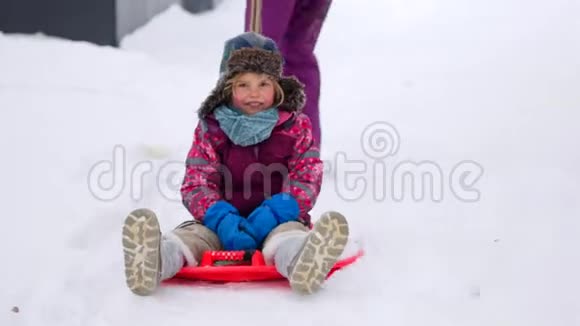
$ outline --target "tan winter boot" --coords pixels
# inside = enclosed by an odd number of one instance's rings
[[[149,295],[156,289],[160,282],[161,257],[160,252],[161,237],[160,228],[156,215],[153,211],[146,209],[137,209],[132,212],[126,217],[123,229],[123,237],[122,242],[124,254],[126,282],[130,290],[138,295]]]
[[[301,294],[311,294],[316,292],[320,289],[330,270],[334,265],[342,253],[347,243],[349,234],[348,224],[346,218],[340,213],[331,211],[323,214],[321,218],[316,222],[313,228],[308,234],[304,243],[298,253],[288,267],[288,279],[293,290]]]

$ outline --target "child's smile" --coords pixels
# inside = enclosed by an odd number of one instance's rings
[[[233,105],[247,115],[252,115],[270,108],[273,104],[275,95],[275,89],[274,82],[268,75],[252,73],[244,73],[237,77],[233,84]]]

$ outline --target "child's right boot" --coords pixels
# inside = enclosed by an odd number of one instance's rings
[[[129,214],[125,220],[123,228],[123,239],[122,241],[124,253],[126,283],[130,290],[136,294],[141,295],[148,295],[154,292],[161,281],[172,277],[184,266],[184,258],[179,248],[179,244],[172,238],[162,237],[158,220],[154,212],[148,209],[137,209]]]

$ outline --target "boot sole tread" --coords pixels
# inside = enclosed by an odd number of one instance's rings
[[[138,295],[149,295],[155,290],[159,283],[160,259],[160,245],[161,237],[160,228],[157,217],[153,211],[146,209],[137,209],[132,212],[126,217],[123,228],[122,236],[122,240],[126,281],[127,285],[132,292]]]
[[[291,288],[296,292],[303,294],[311,294],[320,290],[328,274],[342,253],[348,241],[349,230],[346,218],[341,214],[337,212],[327,212],[316,222],[313,228],[307,237],[303,249],[297,258],[290,274],[289,280]]]

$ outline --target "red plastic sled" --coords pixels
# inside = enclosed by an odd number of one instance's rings
[[[266,281],[285,279],[278,272],[274,266],[265,264],[264,257],[260,251],[207,251],[204,254],[200,265],[195,267],[185,267],[174,277],[178,279],[219,282],[243,282]],[[331,276],[334,272],[353,263],[364,254],[362,249],[352,256],[338,261],[328,274],[327,278]]]

